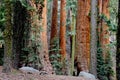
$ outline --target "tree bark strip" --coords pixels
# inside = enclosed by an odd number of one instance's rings
[[[97,0],[91,0],[91,42],[90,47],[91,45],[90,53],[91,57],[90,64],[91,64],[90,68],[90,72],[96,76],[97,78],[97,58],[96,60],[97,56],[97,6],[96,8],[97,4]]]
[[[50,38],[51,36],[50,41],[50,50],[55,49],[57,44],[56,43],[58,39],[58,31],[57,33],[58,29],[57,31],[58,21],[57,17],[58,15],[57,16],[58,10],[58,0],[53,0],[53,5],[52,12],[52,16],[51,29],[51,33]],[[50,51],[50,55],[55,53],[55,51]]]
[[[66,56],[66,9],[65,11],[66,4],[66,0],[61,0],[61,4],[60,17],[60,47],[61,51],[60,49],[61,58],[62,62],[65,58]]]
[[[77,15],[76,32],[76,50],[75,59],[77,59],[78,72],[82,70],[83,71],[84,71],[88,72],[89,70],[90,55],[90,19],[89,15],[90,11],[90,0],[78,0],[78,6],[77,4],[78,8]]]

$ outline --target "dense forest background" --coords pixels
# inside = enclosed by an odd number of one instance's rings
[[[101,80],[120,80],[120,42],[120,18],[119,20],[120,14],[120,9],[119,0],[0,0],[0,65],[3,66],[2,72],[7,73],[11,72],[13,68],[18,69],[24,66],[29,66],[41,71],[42,70],[46,71],[49,74],[65,75],[78,76],[81,71],[93,74],[96,77]]]

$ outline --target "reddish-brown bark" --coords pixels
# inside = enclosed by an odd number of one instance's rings
[[[40,40],[42,44],[41,50],[40,48],[39,51],[39,58],[40,56],[41,58],[41,62],[43,66],[45,71],[46,71],[50,74],[53,73],[52,65],[51,65],[49,60],[48,49],[47,36],[47,0],[44,0],[44,6],[42,16],[43,20],[42,18],[42,26],[41,26],[43,30],[44,31],[40,32]],[[43,57],[41,57],[41,56],[42,56]],[[42,60],[42,58],[43,58],[43,59]]]
[[[101,20],[99,26],[99,38],[103,51],[103,56],[105,60],[107,55],[107,54],[110,48],[109,48],[108,44],[110,43],[109,38],[109,28],[107,24],[105,24],[107,23],[103,21],[103,20]],[[103,14],[104,15],[109,19],[110,17],[109,10],[108,5],[109,7],[109,0],[99,0],[99,14]]]
[[[53,0],[52,14],[52,19],[51,28],[51,32],[50,45],[50,50],[54,48],[55,48],[57,37],[58,39],[57,25],[58,27],[57,18],[58,14],[57,16],[58,10],[58,0]],[[52,51],[51,50],[50,54],[54,54],[56,52]]]
[[[78,65],[79,63],[79,69],[77,70],[87,71],[88,73],[89,69],[90,55],[90,20],[89,16],[90,10],[90,0],[84,1],[86,0],[78,0],[78,5],[77,18],[76,33],[76,52],[75,57],[77,60]]]
[[[57,19],[58,7],[58,0],[53,0],[53,6],[52,13],[52,17],[51,30],[51,39],[55,38],[56,37],[58,33],[57,32],[57,28],[58,24],[57,23]]]
[[[60,17],[60,50],[61,48],[60,53],[62,57],[61,57],[63,61],[65,59],[66,55],[66,12],[65,8],[66,4],[66,0],[61,0],[61,4]]]

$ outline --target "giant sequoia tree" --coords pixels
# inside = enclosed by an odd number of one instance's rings
[[[23,54],[24,54],[22,50],[22,49],[25,45],[24,46],[25,42],[24,37],[25,36],[24,32],[25,34],[25,30],[26,28],[26,32],[28,28],[27,26],[25,27],[26,23],[27,25],[26,21],[27,13],[27,9],[23,6],[22,5],[20,2],[21,1],[17,1],[13,3],[13,7],[14,5],[13,9],[14,13],[13,11],[13,24],[14,22],[13,27],[13,34],[12,39],[13,37],[13,42],[12,47],[13,45],[12,49],[13,47],[13,66],[16,70],[17,69],[21,66],[20,62],[21,62],[20,56]],[[19,24],[20,23],[22,24]]]
[[[89,63],[90,59],[89,61],[90,56],[89,58],[90,54],[90,20],[89,16],[90,10],[90,0],[85,1],[83,0],[78,0],[77,7],[78,8],[77,13],[76,29],[76,43],[75,48],[76,46],[75,51],[76,51],[75,53],[75,57],[77,61],[78,73],[79,75],[79,71],[84,71],[88,72],[89,70]]]
[[[30,22],[29,20],[30,26],[30,33],[29,37],[30,35],[28,46],[32,52],[30,53],[36,53],[33,55],[37,55],[38,56],[39,54],[39,58],[37,60],[37,65],[40,64],[42,65],[40,67],[38,66],[40,69],[42,66],[42,69],[46,71],[51,74],[52,74],[52,67],[49,60],[48,50],[47,37],[47,0],[35,2],[34,0],[30,0],[32,1],[28,1],[28,4],[33,8],[28,11],[30,16],[29,18]]]

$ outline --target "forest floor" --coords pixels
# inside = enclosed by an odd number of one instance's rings
[[[23,73],[17,70],[14,70],[10,73],[2,73],[2,68],[0,65],[0,80],[88,80],[83,78],[84,77],[77,77],[69,76],[55,75],[43,75],[33,74],[29,74]],[[90,80],[90,79],[89,78],[89,80]]]

